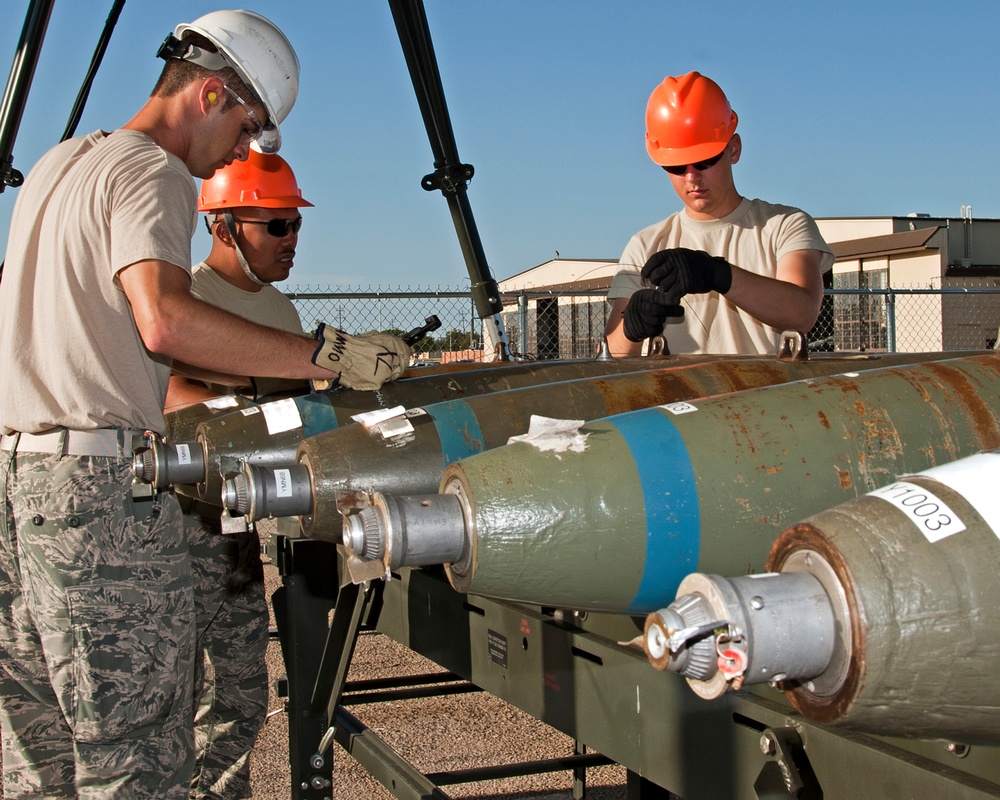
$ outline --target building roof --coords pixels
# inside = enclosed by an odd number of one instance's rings
[[[568,259],[556,258],[500,281],[499,286],[501,293],[506,294],[516,293],[523,290],[538,291],[550,291],[564,294],[575,289],[588,290],[609,288],[612,278],[619,268],[617,259]]]
[[[891,255],[900,253],[939,248],[928,245],[929,240],[942,228],[938,226],[927,228],[831,243],[830,246],[837,260],[842,260]]]

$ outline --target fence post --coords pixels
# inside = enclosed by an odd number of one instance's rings
[[[475,345],[475,332],[476,314],[475,299],[470,297],[469,333],[469,348],[471,352],[477,349]],[[493,361],[492,356],[488,356],[485,352],[485,336],[483,342],[484,360],[488,360]]]
[[[896,353],[895,308],[895,296],[890,288],[885,295],[886,316],[887,324],[887,349],[889,353]]]
[[[527,312],[528,306],[527,293],[522,289],[518,296],[518,320],[519,350],[522,356],[528,352]]]

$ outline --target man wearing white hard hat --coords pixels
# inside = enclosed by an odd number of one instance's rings
[[[327,326],[320,340],[260,326],[198,300],[190,294],[190,246],[196,218],[196,177],[206,178],[230,162],[246,159],[251,141],[272,152],[280,146],[280,127],[295,102],[300,65],[283,33],[265,18],[247,11],[216,11],[175,29],[158,53],[167,62],[153,92],[130,122],[108,134],[100,130],[56,145],[36,163],[17,194],[0,289],[0,643],[0,724],[5,798],[188,798],[194,759],[191,679],[195,654],[195,627],[190,559],[176,497],[132,498],[131,452],[135,436],[164,432],[163,406],[172,363],[227,380],[248,370],[270,378],[351,380],[341,365],[345,349],[356,349],[357,363],[389,364],[374,380],[394,379],[409,360],[405,344],[373,359],[368,347]]]

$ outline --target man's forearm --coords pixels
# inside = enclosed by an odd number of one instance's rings
[[[612,301],[612,306],[604,334],[607,341],[610,354],[615,357],[630,357],[642,355],[642,342],[631,342],[624,334],[623,315],[624,310],[628,303],[628,298],[617,298]]]
[[[793,253],[785,257],[795,256],[794,262],[790,265],[784,261],[779,267],[779,277],[771,278],[734,267],[732,271],[732,284],[725,298],[762,323],[778,330],[794,330],[806,332],[815,324],[819,314],[823,293],[822,279],[817,265],[812,264],[812,257],[805,254],[813,251],[803,251],[802,255]]]
[[[175,360],[172,363],[172,371],[177,375],[205,384],[209,383],[234,388],[245,388],[250,386],[251,382],[249,376],[243,375],[234,375],[210,370]]]

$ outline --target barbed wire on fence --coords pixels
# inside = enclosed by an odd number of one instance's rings
[[[988,349],[996,345],[1000,323],[1000,290],[992,280],[959,288],[897,287],[882,289],[827,289],[818,321],[808,335],[811,350],[917,352]],[[377,329],[401,333],[421,326],[429,315],[438,315],[441,327],[415,346],[416,357],[424,361],[492,360],[493,353],[483,353],[484,331],[468,288],[404,289],[342,288],[314,289],[297,287],[286,292],[299,312],[305,330],[314,329],[321,321],[354,333]],[[523,359],[590,358],[599,348],[610,309],[604,288],[564,286],[555,289],[529,289],[502,294],[503,310],[500,316],[512,356]]]

